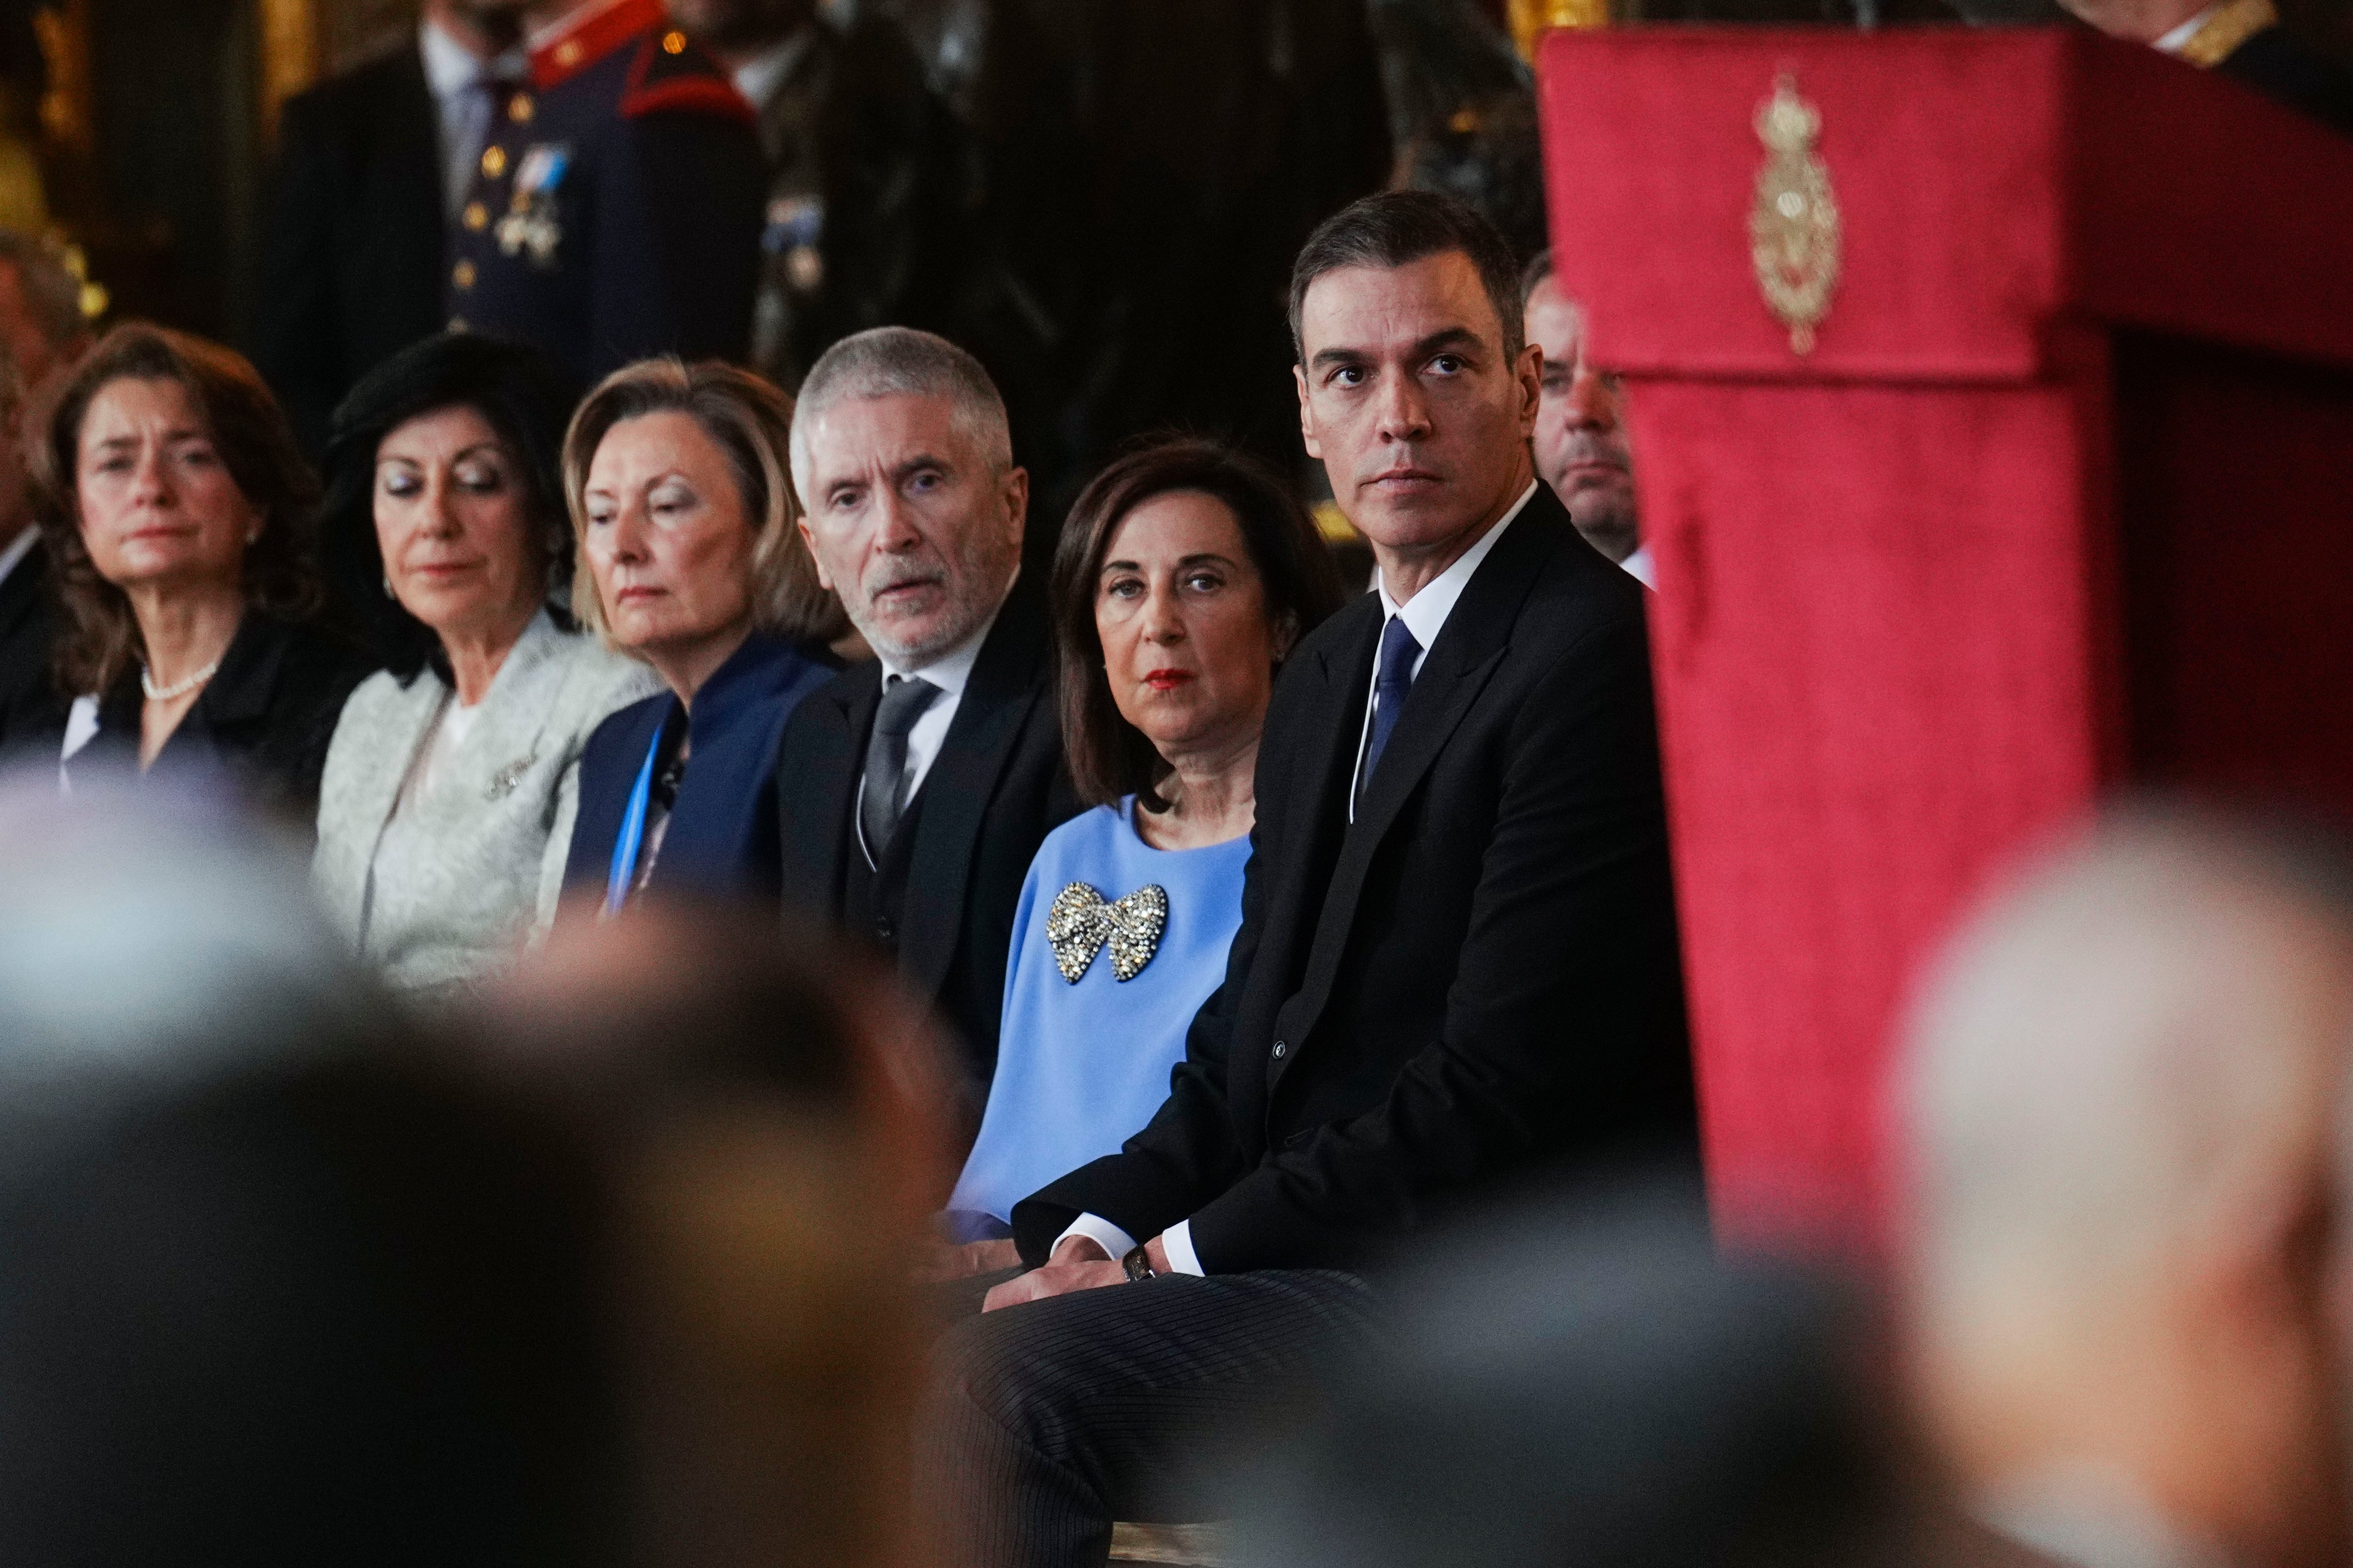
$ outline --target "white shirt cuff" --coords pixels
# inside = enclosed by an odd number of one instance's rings
[[[1133,1237],[1115,1225],[1092,1213],[1083,1213],[1056,1238],[1049,1253],[1050,1260],[1064,1241],[1074,1236],[1084,1237],[1098,1243],[1113,1261],[1122,1260],[1136,1245]]]
[[[1189,1218],[1166,1229],[1160,1237],[1172,1271],[1198,1277],[1205,1276],[1205,1270],[1199,1261],[1189,1235]]]

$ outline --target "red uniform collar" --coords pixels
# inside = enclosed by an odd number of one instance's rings
[[[660,0],[610,0],[562,25],[557,32],[535,44],[529,56],[534,88],[543,92],[585,71],[646,32],[664,25],[666,19]]]

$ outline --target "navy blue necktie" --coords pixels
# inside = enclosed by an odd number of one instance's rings
[[[1359,801],[1369,784],[1413,682],[1415,662],[1422,651],[1401,616],[1391,616],[1383,631],[1376,676],[1376,704],[1367,737],[1358,791]]]

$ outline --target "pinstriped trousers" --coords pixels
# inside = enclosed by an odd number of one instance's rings
[[[915,1445],[918,1500],[934,1534],[925,1568],[1058,1568],[1106,1562],[1114,1519],[1177,1522],[1226,1518],[1231,1507],[1215,1467],[1241,1443],[1282,1426],[1331,1369],[1364,1350],[1379,1332],[1376,1298],[1361,1279],[1337,1271],[1273,1270],[1204,1278],[1178,1276],[1085,1290],[966,1319],[941,1339]]]

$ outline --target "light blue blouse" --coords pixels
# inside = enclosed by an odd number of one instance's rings
[[[1092,1159],[1118,1151],[1162,1106],[1194,1016],[1223,979],[1229,947],[1239,927],[1249,837],[1185,851],[1155,849],[1137,835],[1133,796],[1074,817],[1044,838],[1021,889],[1008,962],[998,1059],[981,1127],[948,1207],[1008,1219],[1015,1203]],[[1154,910],[1165,900],[1165,923],[1155,932]]]

